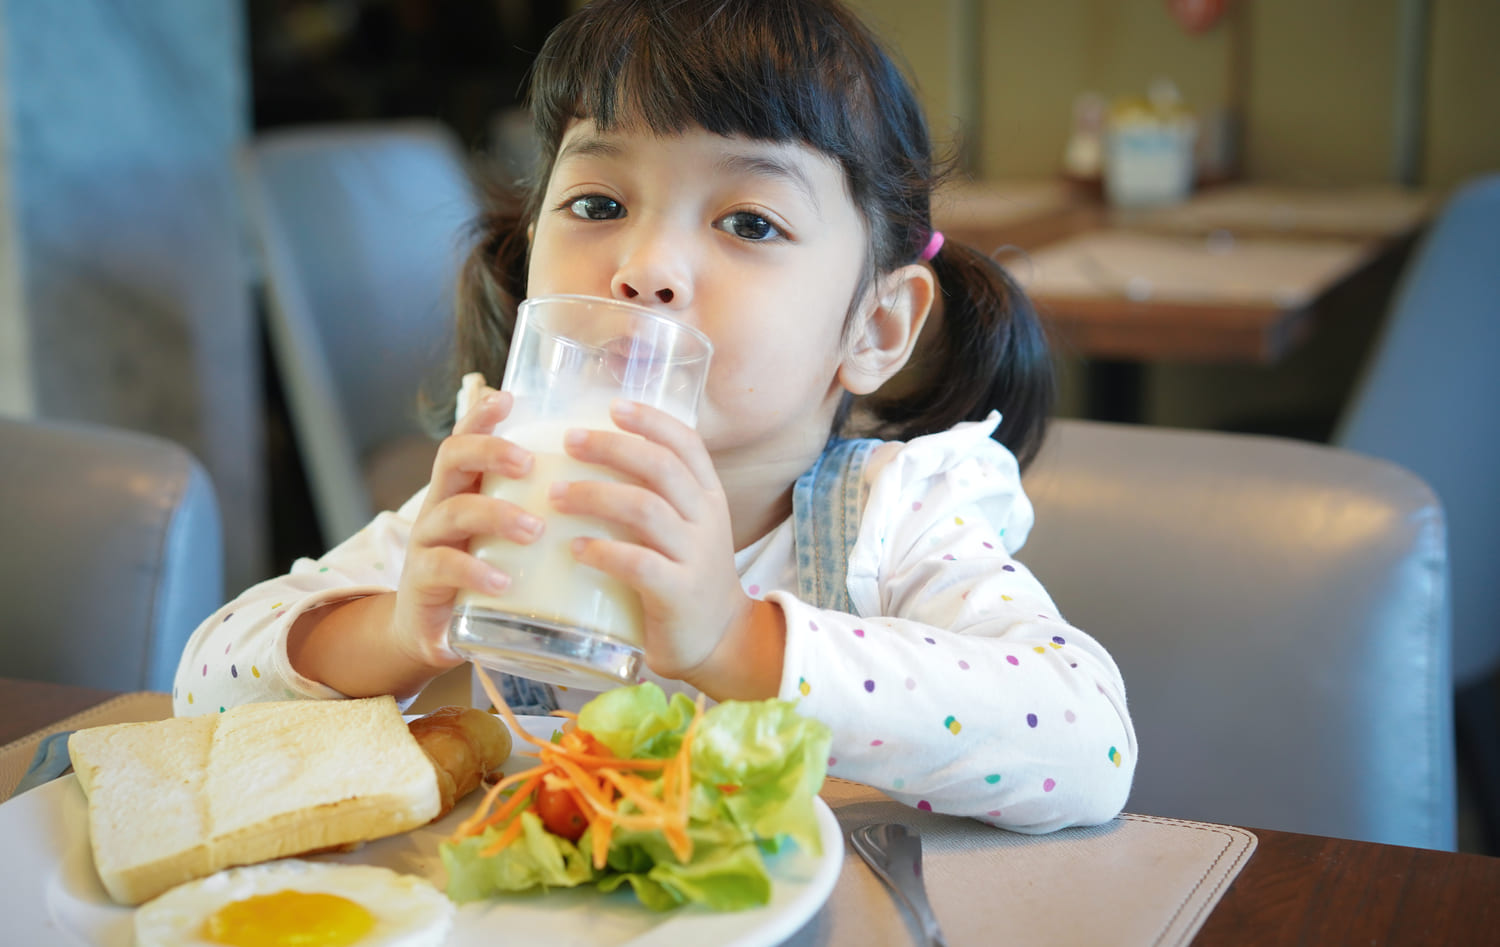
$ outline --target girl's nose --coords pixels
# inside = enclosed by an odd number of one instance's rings
[[[611,288],[615,297],[648,305],[664,305],[676,308],[686,308],[691,302],[690,264],[686,253],[672,251],[665,241],[657,240],[638,246],[621,264],[614,275]]]
[[[652,291],[648,291],[645,295],[652,296],[662,303],[672,303],[678,294],[672,286],[663,286]],[[618,286],[617,292],[625,298],[634,300],[643,295],[642,292],[629,283],[621,281]],[[651,300],[641,300],[647,302]]]

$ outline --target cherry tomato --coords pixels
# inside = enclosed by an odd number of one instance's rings
[[[534,810],[549,832],[575,842],[581,837],[588,825],[587,821],[573,798],[565,791],[550,789],[544,785],[538,787],[534,802]]]

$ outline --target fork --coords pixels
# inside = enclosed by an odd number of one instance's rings
[[[928,899],[922,874],[921,834],[913,827],[900,823],[876,823],[857,828],[850,834],[854,849],[905,906],[917,921],[924,935],[926,947],[947,947]]]

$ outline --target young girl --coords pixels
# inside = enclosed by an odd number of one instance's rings
[[[511,409],[510,395],[489,391],[442,442],[428,487],[327,554],[248,591],[203,624],[188,646],[173,690],[178,714],[212,712],[243,701],[393,694],[405,700],[459,661],[444,641],[459,589],[503,593],[511,579],[466,553],[473,536],[535,541],[553,510],[602,517],[626,526],[636,542],[579,541],[575,558],[633,585],[644,601],[646,662],[658,683],[719,699],[784,697],[833,729],[829,773],[878,787],[904,803],[1034,833],[1107,820],[1121,811],[1131,783],[1136,748],[1119,671],[1098,642],[1066,624],[1040,584],[1013,557],[1033,522],[1018,470],[1040,443],[1053,380],[1034,312],[996,264],[933,231],[928,207],[934,180],[927,129],[911,89],[865,27],[833,0],[597,0],[556,30],[539,55],[530,98],[542,149],[539,172],[519,212],[491,211],[467,269],[458,332],[460,369],[500,379],[518,299],[570,292],[627,299],[655,307],[704,331],[716,346],[696,431],[642,405],[614,405],[615,431],[573,431],[566,446],[575,459],[616,469],[634,483],[555,485],[549,509],[522,510],[476,492],[484,472],[524,476],[530,454],[490,433]],[[573,710],[592,695],[534,685],[525,689]],[[879,391],[918,352],[898,398]],[[857,423],[885,440],[838,440]]]

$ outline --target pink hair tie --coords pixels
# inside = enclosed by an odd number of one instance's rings
[[[926,246],[919,256],[919,259],[924,262],[932,260],[938,254],[944,243],[945,239],[942,231],[934,230]]]

